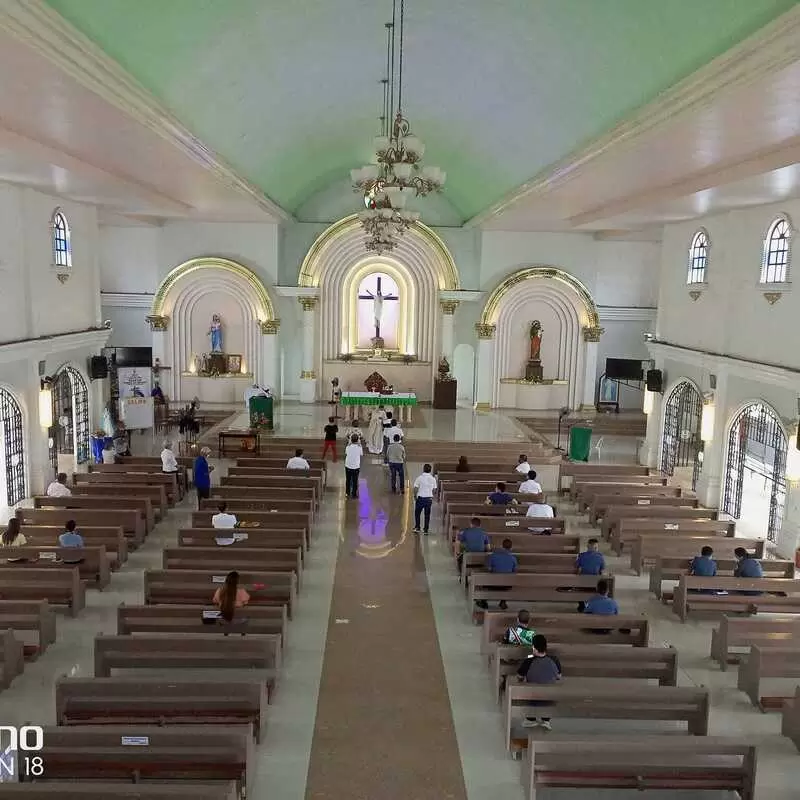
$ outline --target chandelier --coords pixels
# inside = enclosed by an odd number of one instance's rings
[[[402,78],[404,47],[404,0],[399,0],[399,33],[396,22],[398,0],[393,0],[392,21],[385,24],[387,35],[386,73],[383,79],[383,103],[380,117],[381,133],[374,139],[375,163],[350,171],[354,190],[362,193],[366,207],[358,216],[367,237],[365,246],[368,251],[380,254],[392,251],[396,246],[396,240],[419,219],[419,213],[405,208],[409,195],[422,196],[442,189],[447,173],[435,166],[422,166],[421,161],[425,151],[423,142],[411,132],[411,127],[402,110],[403,86]]]

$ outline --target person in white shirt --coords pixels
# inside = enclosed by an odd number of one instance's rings
[[[423,527],[422,532],[427,534],[429,529],[433,497],[438,485],[437,480],[432,473],[432,465],[426,463],[423,467],[423,472],[415,481],[413,485],[415,496],[415,523],[414,532],[419,533],[420,529],[421,517],[423,520]]]
[[[303,449],[299,448],[295,450],[295,455],[288,460],[286,467],[286,469],[299,470],[310,470],[310,464],[303,456]]]
[[[519,484],[518,492],[522,494],[541,495],[543,491],[540,483],[536,480],[537,474],[534,470],[530,470],[527,475],[527,479]]]
[[[346,497],[351,498],[358,498],[358,485],[361,461],[363,454],[363,450],[358,434],[352,434],[349,442],[345,450],[345,481]]]
[[[102,464],[112,464],[116,463],[116,454],[114,445],[113,441],[109,441],[105,446],[102,452]]]
[[[165,441],[160,455],[162,463],[162,472],[171,474],[178,473],[179,467],[177,460],[172,449],[172,442],[169,441]]]
[[[526,455],[520,455],[518,459],[518,463],[516,467],[516,472],[526,475],[533,469],[529,463]]]
[[[55,481],[51,482],[48,486],[45,494],[50,497],[61,497],[70,496],[73,494],[66,484],[67,480],[67,475],[64,473],[59,473]]]
[[[554,510],[550,505],[543,503],[531,503],[528,508],[526,515],[526,517],[537,518],[554,518]],[[546,528],[531,527],[527,529],[535,533],[539,534],[543,533],[548,534],[552,531]]]
[[[223,502],[218,505],[218,513],[212,516],[212,527],[216,529],[229,529],[234,528],[239,524],[236,516],[227,512],[227,504]]]

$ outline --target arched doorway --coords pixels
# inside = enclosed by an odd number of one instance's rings
[[[734,418],[728,435],[726,468],[722,510],[741,522],[739,528],[744,535],[763,536],[765,526],[767,539],[774,542],[781,525],[786,493],[785,474],[787,451],[787,436],[776,413],[767,405],[757,402],[746,406]]]
[[[58,372],[52,387],[53,419],[53,426],[50,432],[50,461],[54,472],[58,472],[58,456],[66,454],[74,455],[76,465],[89,461],[90,446],[88,388],[82,374],[72,366],[67,365]]]
[[[702,442],[700,434],[702,411],[702,397],[699,391],[691,382],[684,380],[678,383],[669,394],[664,406],[664,425],[661,446],[661,471],[666,475],[673,476],[676,468],[692,467],[692,489],[696,488],[696,484],[702,461]]]
[[[0,506],[14,506],[27,496],[24,446],[25,442],[24,431],[24,422],[22,410],[14,396],[7,389],[0,388],[0,474]]]

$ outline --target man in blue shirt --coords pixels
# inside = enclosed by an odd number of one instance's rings
[[[487,561],[487,565],[489,572],[500,574],[512,574],[516,572],[518,565],[518,559],[511,551],[513,544],[511,539],[507,538],[503,540],[501,548],[492,552]],[[507,609],[507,602],[502,599],[499,603],[499,607],[502,611]],[[496,591],[508,591],[511,587],[494,586]]]
[[[203,447],[194,462],[193,469],[193,479],[197,491],[198,501],[198,507],[202,499],[207,499],[210,497],[211,483],[211,478],[210,474],[214,468],[208,464],[207,456],[212,452],[209,447]]]
[[[617,602],[609,596],[609,585],[607,580],[601,578],[597,585],[596,594],[586,602],[583,608],[583,613],[599,615],[618,615],[619,611]]]
[[[599,551],[599,544],[597,538],[590,538],[587,543],[587,550],[579,554],[575,563],[576,573],[584,575],[601,575],[605,568],[604,556]]]
[[[747,552],[745,548],[737,547],[734,552],[737,562],[734,572],[734,577],[745,578],[763,578],[763,569],[759,560],[753,557]],[[743,591],[737,593],[744,595],[752,595],[756,596],[763,593],[759,591]]]
[[[717,572],[717,566],[716,562],[713,558],[713,548],[709,546],[704,546],[701,550],[701,554],[694,557],[690,565],[690,574],[695,576],[710,577],[716,576]]]
[[[458,535],[458,540],[460,543],[460,551],[458,557],[458,564],[460,568],[464,552],[477,553],[485,552],[489,550],[490,540],[487,534],[481,526],[481,520],[477,517],[473,517],[470,522],[470,527],[463,529]]]
[[[506,492],[506,484],[503,482],[497,482],[495,491],[489,494],[487,498],[487,505],[502,505],[507,506],[513,504],[517,504],[517,502],[510,494]]]
[[[76,524],[74,520],[68,520],[65,525],[65,531],[59,537],[59,546],[66,548],[84,548],[84,541],[82,537],[76,530]],[[79,564],[83,562],[83,558],[68,559],[64,557],[63,564]]]

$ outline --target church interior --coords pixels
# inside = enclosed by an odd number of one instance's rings
[[[338,0],[334,3],[261,0],[1,0],[0,5],[0,782],[0,799],[241,800],[626,800],[796,800],[800,776],[800,358],[792,333],[800,299],[793,291],[794,225],[800,223],[800,4],[792,0],[450,0]]]

